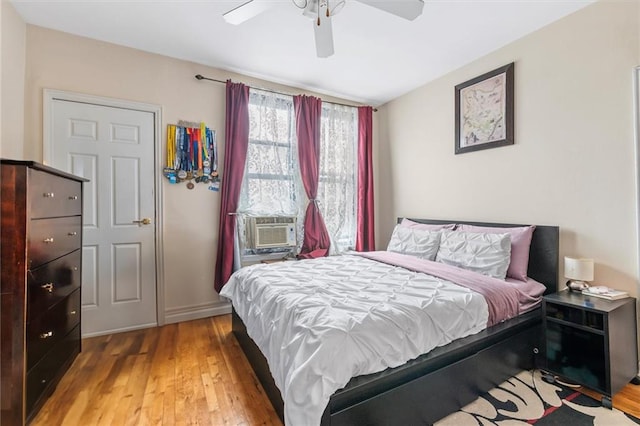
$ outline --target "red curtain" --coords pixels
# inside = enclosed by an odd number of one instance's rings
[[[299,160],[302,179],[306,193],[310,201],[307,207],[304,223],[304,239],[298,258],[314,258],[328,255],[330,244],[329,235],[319,209],[316,197],[318,188],[319,176],[320,148],[320,132],[322,103],[321,99],[304,95],[294,97],[294,106],[296,121],[296,128],[298,143]]]
[[[219,223],[217,258],[215,269],[215,289],[219,292],[226,283],[233,272],[234,254],[234,244],[236,221],[235,213],[237,209],[243,177],[248,147],[249,127],[249,114],[248,110],[249,98],[249,87],[239,83],[233,83],[227,79],[226,87],[225,155],[221,187],[220,225]]]
[[[369,106],[358,107],[358,177],[357,200],[357,214],[356,247],[356,251],[371,251],[375,250],[374,222],[374,200],[373,177],[372,150],[372,119],[373,109]]]

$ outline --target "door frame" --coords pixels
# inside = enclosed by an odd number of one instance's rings
[[[636,277],[637,293],[640,295],[640,210],[640,65],[633,68],[633,110],[634,120],[633,118],[634,127],[633,131],[634,135],[635,157],[636,179],[636,237],[637,246],[636,247],[637,252],[636,259]],[[636,312],[636,318],[638,330],[640,330],[640,312]],[[638,366],[638,375],[640,375],[640,360]],[[640,341],[637,341],[638,346],[640,349]]]
[[[165,325],[164,293],[164,271],[162,259],[164,254],[163,245],[163,212],[162,208],[163,202],[163,194],[162,175],[161,171],[163,167],[161,151],[162,123],[162,107],[158,105],[72,92],[45,88],[43,92],[43,164],[49,164],[53,157],[53,101],[58,100],[90,104],[94,105],[134,110],[151,113],[154,117],[154,198],[155,219],[154,228],[155,252],[156,290],[156,306],[157,326]]]

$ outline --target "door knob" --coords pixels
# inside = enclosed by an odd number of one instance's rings
[[[133,223],[135,223],[139,225],[147,225],[151,224],[151,219],[149,218],[144,218],[140,220],[134,220]]]

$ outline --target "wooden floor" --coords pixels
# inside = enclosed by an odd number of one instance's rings
[[[83,340],[82,351],[53,394],[35,418],[32,425],[238,425],[282,425],[260,385],[231,331],[230,315],[216,317],[170,325],[162,327],[87,339]]]
[[[231,331],[231,315],[216,317],[169,325],[162,327],[87,339],[83,340],[83,350],[31,425],[217,425],[282,425],[260,385]],[[612,399],[615,407],[640,418],[640,386],[628,385]]]

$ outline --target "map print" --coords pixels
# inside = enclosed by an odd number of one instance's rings
[[[506,108],[506,75],[504,73],[465,88],[460,91],[461,105],[461,118],[460,147],[467,147],[506,139],[506,126],[505,122]]]

